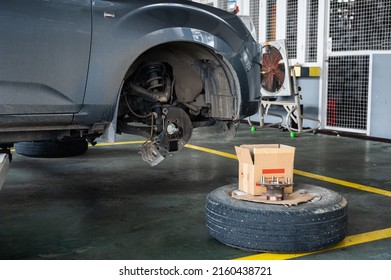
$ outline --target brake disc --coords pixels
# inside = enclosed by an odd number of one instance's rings
[[[140,152],[144,161],[148,162],[151,166],[155,166],[165,159],[166,155],[169,154],[179,152],[189,140],[191,137],[193,129],[192,123],[189,117],[184,110],[176,107],[166,107],[162,110],[164,123],[162,132],[154,138],[152,142],[146,144],[141,148]]]
[[[191,137],[193,129],[191,120],[184,110],[176,107],[169,107],[163,109],[163,114],[165,115],[164,124],[164,130],[159,140],[160,140],[159,146],[163,149],[170,153],[175,152],[179,152],[183,147],[187,143]]]

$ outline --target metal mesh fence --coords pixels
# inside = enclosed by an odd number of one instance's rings
[[[329,57],[328,78],[327,105],[327,126],[331,127],[346,128],[356,130],[366,130],[367,126],[368,89],[369,73],[369,55],[356,56],[337,56]]]
[[[256,32],[256,37],[258,41],[259,35],[259,19],[260,1],[258,0],[250,0],[250,16],[253,22]]]
[[[287,50],[288,58],[293,59],[297,58],[297,39],[298,17],[298,1],[296,0],[287,0],[287,12],[286,17],[287,15],[286,26],[286,46]]]
[[[275,41],[276,39],[276,0],[267,0],[267,8],[266,31],[266,41]]]
[[[306,40],[305,61],[308,62],[317,62],[318,40],[318,9],[319,5],[318,0],[308,0],[307,3],[307,15],[306,36]]]
[[[218,3],[218,8],[225,10],[227,10],[228,6],[228,0],[219,0]]]
[[[391,1],[387,0],[330,0],[330,13],[329,36],[332,40],[332,51],[347,51],[370,50],[391,50]]]

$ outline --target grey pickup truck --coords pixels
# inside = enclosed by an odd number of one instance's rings
[[[260,48],[240,19],[234,15],[222,10],[189,1],[123,0],[0,0],[0,149],[7,153],[12,146],[20,144],[19,150],[27,150],[29,144],[60,143],[75,145],[81,141],[93,143],[100,137],[107,141],[115,141],[116,134],[125,133],[143,136],[149,141],[140,149],[143,159],[155,166],[169,154],[180,151],[190,138],[194,128],[219,124],[230,134],[240,120],[257,112],[260,81]]]

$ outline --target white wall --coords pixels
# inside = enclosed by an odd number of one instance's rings
[[[250,7],[249,0],[237,0],[237,4],[239,7],[239,15],[250,15]],[[191,0],[194,2],[205,4],[213,4],[214,7],[218,7],[218,0]]]
[[[374,54],[373,57],[372,80],[370,114],[370,136],[391,139],[391,95],[390,84],[391,62],[391,54]]]
[[[244,15],[249,16],[250,14],[250,9],[249,0],[237,0],[237,4],[239,8],[239,15]]]
[[[218,5],[218,0],[193,0],[191,1],[203,4],[210,4],[208,5],[212,4],[215,7],[219,6]]]

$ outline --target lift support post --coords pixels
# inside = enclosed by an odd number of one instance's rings
[[[1,190],[5,181],[8,171],[10,164],[10,158],[8,154],[6,153],[0,153],[0,190]]]

